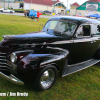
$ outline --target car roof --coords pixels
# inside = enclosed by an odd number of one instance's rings
[[[93,19],[80,17],[72,16],[60,16],[56,17],[53,17],[48,20],[70,20],[68,21],[72,22],[79,24],[86,23],[92,24],[93,23],[99,24],[100,22],[100,21]]]

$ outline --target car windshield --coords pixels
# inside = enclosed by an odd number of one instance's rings
[[[52,20],[48,22],[47,22],[44,28],[45,29],[49,29],[54,30],[54,29],[56,26],[58,22],[57,20]]]
[[[76,25],[76,24],[64,21],[59,21],[59,22],[56,27],[55,30],[56,31],[62,32],[67,34],[71,34],[75,31]]]
[[[49,30],[54,30],[54,31],[63,33],[67,34],[71,34],[75,31],[76,25],[76,24],[64,21],[50,20],[52,21],[48,21],[45,26],[44,29],[46,30],[51,29]]]

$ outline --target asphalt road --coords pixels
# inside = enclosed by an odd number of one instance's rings
[[[4,14],[13,15],[24,16],[24,13],[4,13],[0,12],[0,14]],[[52,15],[50,16],[40,15],[41,18],[51,18],[56,16],[60,16],[58,15]],[[62,16],[62,15],[61,14],[61,16]]]

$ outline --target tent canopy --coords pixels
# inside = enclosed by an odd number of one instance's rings
[[[100,15],[96,14],[91,14],[93,15],[89,15],[89,17],[93,17],[100,18]]]

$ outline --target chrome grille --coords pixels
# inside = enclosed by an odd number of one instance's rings
[[[0,52],[0,71],[4,70],[2,71],[6,70],[4,71],[10,71],[11,72],[12,71],[12,67],[8,64],[7,65],[6,53],[2,52]]]

